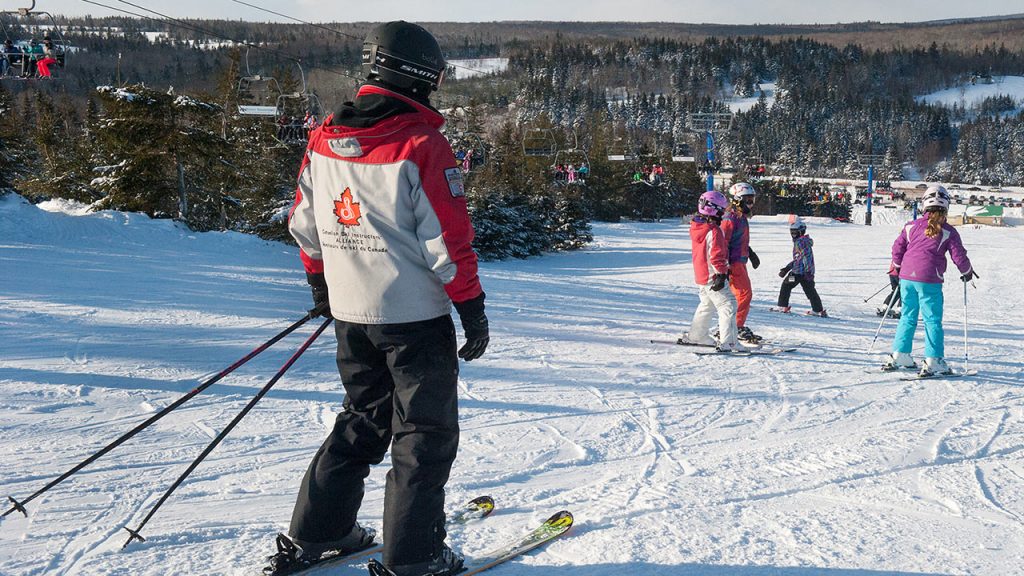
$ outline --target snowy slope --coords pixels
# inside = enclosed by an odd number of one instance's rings
[[[865,355],[879,321],[862,299],[886,284],[887,249],[899,228],[889,225],[866,227],[811,220],[822,298],[835,319],[769,314],[790,248],[785,218],[754,219],[751,241],[765,264],[752,274],[756,300],[748,325],[773,340],[806,343],[798,353],[773,357],[709,358],[647,341],[684,331],[696,302],[686,230],[677,222],[595,225],[596,242],[585,251],[481,266],[492,327],[492,346],[482,360],[464,365],[461,377],[462,444],[449,489],[450,502],[490,492],[500,511],[481,524],[452,530],[451,541],[470,556],[565,507],[575,512],[578,527],[557,543],[493,571],[496,576],[563,575],[861,576],[871,574],[1024,574],[1024,298],[1016,288],[1023,242],[1020,229],[965,228],[961,231],[981,278],[970,292],[971,363],[983,371],[976,379],[908,382],[875,371],[881,355]],[[294,248],[233,233],[195,234],[167,222],[124,213],[87,214],[55,204],[45,211],[9,196],[0,199],[0,462],[0,491],[22,498],[238,358],[301,315],[310,300]],[[286,529],[298,481],[343,399],[333,363],[333,335],[319,341],[162,508],[143,533],[149,539],[121,551],[126,525],[134,528],[163,491],[312,331],[305,328],[122,447],[27,506],[31,516],[9,515],[0,525],[0,575],[256,575],[277,531]],[[946,285],[947,356],[962,363],[963,292],[959,281]],[[380,527],[385,463],[371,473],[362,520]],[[886,350],[893,328],[889,321],[875,351]],[[349,576],[366,573],[355,564],[331,574]]]
[[[956,105],[967,109],[980,105],[986,98],[1003,95],[1007,95],[1013,98],[1020,106],[1024,106],[1024,98],[1020,95],[1024,94],[1024,77],[1018,76],[997,76],[991,84],[978,83],[949,88],[918,97],[917,100],[928,104],[936,104],[949,107]]]

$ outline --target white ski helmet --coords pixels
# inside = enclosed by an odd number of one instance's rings
[[[729,190],[730,195],[735,201],[739,201],[748,196],[756,196],[756,190],[749,184],[745,182],[739,182],[732,185]]]
[[[924,211],[944,210],[948,210],[950,203],[950,197],[947,191],[943,186],[936,184],[931,184],[925,191],[922,196],[921,200]]]

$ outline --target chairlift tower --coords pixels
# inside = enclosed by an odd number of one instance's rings
[[[707,178],[706,191],[714,191],[715,152],[714,154],[715,133],[731,129],[733,114],[729,112],[713,112],[705,113],[691,112],[688,116],[688,125],[691,131],[704,133],[706,144],[706,156],[707,164],[706,168]]]
[[[866,214],[865,215],[865,225],[869,226],[872,225],[872,202],[874,186],[874,165],[881,164],[885,161],[885,156],[881,154],[858,154],[857,160],[859,165],[867,168]]]

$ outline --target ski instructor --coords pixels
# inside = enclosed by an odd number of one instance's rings
[[[428,98],[442,83],[446,64],[436,39],[420,26],[398,20],[378,26],[365,38],[361,63],[365,79],[354,100],[345,104],[312,133],[299,174],[295,204],[289,218],[289,230],[298,243],[317,311],[336,318],[337,363],[347,397],[331,433],[314,456],[301,483],[287,537],[281,534],[264,574],[279,576],[302,570],[327,555],[346,554],[371,546],[375,533],[356,522],[371,464],[381,463],[390,445],[392,465],[385,484],[382,563],[398,576],[447,575],[460,571],[464,560],[445,544],[444,490],[459,444],[457,401],[458,357],[470,362],[483,354],[490,340],[484,302],[460,169],[448,142],[439,131],[445,122]],[[467,342],[457,351],[456,330],[450,314],[452,302],[459,314]]]

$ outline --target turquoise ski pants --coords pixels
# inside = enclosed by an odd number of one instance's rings
[[[893,352],[911,353],[914,335],[917,329],[919,314],[923,316],[925,336],[925,358],[944,358],[944,335],[942,326],[943,310],[943,284],[918,282],[901,279],[900,284],[902,303],[901,317],[896,330],[893,346]]]

